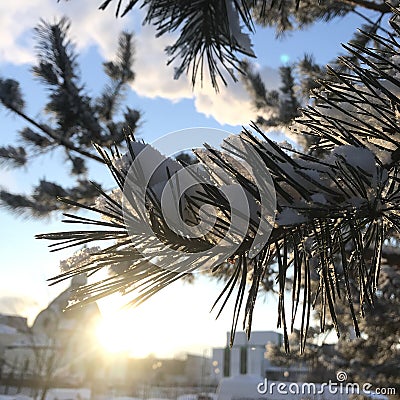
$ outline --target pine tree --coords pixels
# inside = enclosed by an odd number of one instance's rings
[[[258,126],[265,128],[278,129],[285,131],[287,127],[293,119],[299,115],[300,100],[295,92],[295,80],[293,74],[294,66],[283,66],[279,68],[282,85],[279,91],[273,90],[269,92],[259,73],[257,73],[249,62],[242,62],[242,68],[245,74],[242,78],[245,87],[250,94],[254,104],[255,109],[260,113],[256,121]],[[270,115],[268,119],[263,116],[266,113]]]
[[[104,146],[115,144],[119,145],[123,141],[124,131],[135,131],[140,116],[137,111],[127,107],[121,121],[115,121],[121,110],[121,100],[128,84],[134,77],[132,69],[133,51],[131,34],[123,33],[120,38],[117,61],[104,63],[105,72],[111,81],[98,98],[91,98],[85,90],[78,72],[77,55],[68,37],[69,22],[64,20],[57,24],[42,23],[36,30],[38,42],[38,64],[32,68],[32,72],[49,89],[49,101],[44,110],[53,117],[44,122],[24,113],[24,102],[19,83],[12,79],[0,79],[0,100],[7,109],[27,122],[28,126],[19,132],[22,145],[8,145],[0,148],[0,161],[7,167],[17,168],[27,165],[33,154],[49,153],[60,147],[64,149],[71,173],[77,183],[72,187],[67,187],[42,179],[29,196],[9,192],[3,188],[0,192],[0,204],[19,214],[40,217],[47,216],[61,207],[56,197],[66,197],[91,203],[96,195],[87,179],[87,160],[102,161],[93,150],[92,141]],[[239,17],[246,20],[245,26],[251,25],[255,21],[263,25],[275,26],[278,33],[301,28],[321,18],[327,21],[350,12],[358,12],[355,5],[381,12],[375,22],[365,17],[366,23],[363,27],[370,35],[356,34],[352,41],[362,47],[371,42],[371,36],[378,28],[383,15],[387,12],[388,4],[355,2],[351,6],[345,2],[325,2],[311,5],[304,1],[297,5],[292,2],[264,2],[220,4],[220,9],[213,9],[209,17],[214,19],[220,12],[228,18],[231,40],[236,43],[250,45],[246,34],[240,31]],[[316,87],[315,78],[324,76],[324,70],[307,57],[296,66],[281,67],[281,77],[286,81],[280,91],[269,91],[248,60],[236,60],[233,49],[229,55],[242,73],[241,78],[253,99],[255,107],[261,113],[255,122],[265,130],[276,129],[288,133],[287,127],[291,120],[298,115],[297,106],[306,104],[309,90]],[[172,15],[171,22],[176,16],[177,9],[183,17],[195,12],[199,2],[184,7],[180,4],[153,2],[145,22],[158,24],[162,15]],[[216,86],[220,65],[216,63],[213,68],[212,81]],[[298,143],[308,145],[316,139],[304,134]],[[187,32],[182,32],[189,37],[175,46],[175,51],[185,43],[194,40]],[[209,46],[220,46],[217,39],[225,34],[221,31]],[[136,5],[132,2],[127,4],[123,14],[129,12]],[[185,63],[189,66],[194,53],[187,55]],[[117,16],[122,10],[123,1],[118,1]],[[105,1],[100,8],[105,9],[113,1]],[[289,22],[284,24],[280,15],[286,15]],[[162,33],[172,29],[173,25],[163,27]],[[184,25],[188,30],[192,21],[188,19]],[[295,81],[293,74],[296,68],[299,72]],[[193,84],[196,77],[196,68],[193,72]],[[293,89],[300,84],[301,92]],[[208,57],[211,63],[213,58],[211,52]],[[203,41],[201,35],[196,40]],[[358,59],[351,56],[354,63]],[[57,58],[58,50],[62,56]],[[233,73],[230,65],[228,72]]]
[[[360,322],[361,337],[355,339],[353,331],[343,329],[344,337],[335,345],[333,354],[327,355],[322,349],[319,359],[325,368],[336,370],[343,370],[347,372],[349,381],[362,382],[369,382],[375,388],[394,388],[397,394],[400,393],[400,354],[398,332],[400,321],[398,313],[400,292],[400,276],[398,263],[382,266],[379,289],[376,294],[373,305],[366,307],[365,316]],[[345,326],[351,326],[345,306],[339,303],[338,308],[341,324]]]
[[[24,99],[19,83],[12,79],[0,78],[0,101],[5,108],[28,124],[18,132],[22,145],[0,147],[0,160],[3,165],[14,168],[25,166],[36,156],[50,153],[62,149],[65,155],[65,163],[68,172],[75,180],[75,186],[67,188],[57,183],[42,179],[29,195],[11,193],[4,189],[0,191],[0,203],[18,214],[40,217],[47,217],[52,211],[60,209],[61,205],[57,200],[58,196],[81,201],[87,204],[92,203],[97,195],[97,191],[87,178],[88,163],[92,161],[104,163],[93,148],[93,142],[102,146],[121,145],[127,132],[134,132],[138,124],[140,116],[139,112],[128,107],[123,110],[121,102],[127,89],[127,85],[135,78],[132,69],[134,51],[132,34],[125,32],[121,34],[115,61],[104,62],[103,67],[109,81],[97,98],[89,95],[80,77],[77,60],[77,54],[72,43],[68,38],[69,23],[65,18],[54,24],[43,22],[36,28],[37,50],[37,64],[31,69],[34,75],[47,90],[48,100],[41,114],[47,116],[47,120],[40,120],[27,114]]]
[[[37,64],[32,67],[32,72],[36,79],[47,89],[48,101],[44,106],[41,114],[49,117],[44,121],[27,114],[24,99],[19,82],[12,79],[0,78],[0,100],[5,109],[16,115],[29,125],[17,132],[22,145],[9,145],[0,147],[0,165],[4,168],[17,168],[26,167],[35,157],[63,149],[68,168],[67,172],[77,183],[71,188],[42,178],[29,195],[11,193],[5,188],[0,189],[0,205],[17,214],[41,218],[46,217],[59,210],[67,211],[71,207],[61,203],[56,198],[63,197],[82,202],[88,205],[93,203],[98,194],[88,179],[88,164],[92,161],[104,163],[93,148],[92,142],[104,147],[122,146],[126,134],[135,132],[139,123],[140,113],[129,107],[123,108],[123,99],[129,83],[136,77],[132,69],[134,51],[132,34],[125,32],[121,34],[115,61],[104,62],[103,69],[109,80],[98,97],[90,96],[82,82],[77,61],[78,55],[68,36],[70,23],[65,18],[54,24],[43,22],[36,28],[37,52]],[[292,67],[282,67],[281,71],[282,79],[289,79],[280,92],[276,91],[267,92],[260,76],[255,72],[251,73],[252,65],[244,61],[241,68],[248,73],[242,80],[254,99],[256,108],[269,113],[272,117],[267,121],[259,117],[258,122],[264,126],[284,128],[288,125],[290,119],[298,115],[297,106],[301,102],[294,96],[293,85]],[[97,186],[101,187],[101,182],[96,182]]]
[[[278,324],[283,327],[286,349],[289,350],[288,331],[293,328],[297,311],[301,312],[300,349],[304,349],[310,322],[311,309],[315,306],[320,310],[320,327],[325,331],[328,320],[339,336],[342,332],[338,301],[344,299],[357,336],[361,336],[358,312],[364,315],[376,300],[383,250],[398,237],[400,225],[398,214],[399,112],[400,65],[399,60],[400,10],[392,8],[391,31],[380,34],[362,33],[379,45],[372,48],[352,43],[344,45],[349,57],[341,57],[340,61],[345,67],[342,72],[327,66],[328,76],[313,93],[313,103],[302,111],[302,116],[290,127],[293,131],[315,137],[318,141],[319,155],[276,144],[256,125],[236,136],[227,139],[221,151],[209,147],[196,154],[204,168],[214,172],[209,183],[201,183],[191,192],[185,193],[181,211],[188,225],[198,221],[204,205],[211,205],[217,210],[207,234],[193,238],[181,234],[163,216],[159,192],[168,179],[183,167],[150,149],[150,154],[161,162],[156,185],[140,185],[141,176],[146,173],[134,161],[146,146],[128,138],[126,155],[111,155],[97,147],[120,188],[109,194],[99,190],[100,199],[95,206],[85,208],[101,215],[104,220],[86,220],[70,215],[71,221],[100,225],[109,229],[100,231],[76,231],[37,235],[41,239],[56,241],[56,248],[101,240],[111,240],[111,245],[88,256],[84,263],[57,277],[55,281],[80,273],[111,267],[113,273],[109,279],[80,288],[75,292],[75,301],[84,303],[117,291],[134,294],[132,304],[138,304],[194,269],[208,265],[215,271],[222,267],[230,277],[216,304],[221,301],[221,310],[236,288],[236,296],[232,328],[232,340],[243,304],[244,308],[244,325],[250,334],[254,307],[264,277],[274,265],[279,295]],[[226,261],[222,253],[215,254],[212,250],[229,230],[231,217],[236,213],[219,187],[229,176],[241,185],[249,203],[249,226],[232,255]],[[268,195],[268,184],[253,179],[268,168],[275,188],[277,214],[266,241],[261,248],[254,249],[258,230],[263,223],[262,196]],[[145,199],[144,204],[154,236],[149,237],[144,228],[148,222],[146,215],[135,200],[137,194]],[[127,180],[131,186],[126,194],[128,202],[124,212],[122,191]],[[240,165],[240,159],[249,163],[255,172],[251,177]],[[289,286],[292,293],[290,317],[287,311],[286,292]],[[202,175],[205,171],[200,167],[191,173]],[[126,219],[137,228],[132,230],[124,223]],[[292,270],[292,279],[288,285],[288,276]],[[164,253],[160,241],[168,248]],[[312,282],[317,282],[315,291]]]
[[[339,321],[343,335],[336,343],[328,344],[324,343],[334,326],[328,323],[326,332],[322,334],[312,327],[308,335],[311,342],[305,349],[302,355],[299,350],[299,332],[295,330],[294,334],[290,338],[292,352],[288,355],[281,346],[271,345],[267,348],[267,357],[273,364],[288,367],[300,362],[306,363],[309,369],[309,375],[307,379],[311,382],[321,382],[336,381],[336,375],[338,371],[345,371],[347,375],[347,382],[359,383],[361,388],[364,383],[371,383],[370,391],[379,388],[393,388],[397,394],[400,390],[400,374],[398,329],[400,322],[398,313],[400,293],[400,279],[399,266],[397,260],[397,248],[389,248],[385,256],[379,280],[379,288],[374,297],[374,304],[365,308],[365,318],[360,319],[360,325],[361,337],[356,337],[352,324],[351,316],[348,312],[346,302],[342,299],[338,299],[336,306]],[[356,283],[352,281],[351,286],[355,300],[359,296]],[[360,313],[360,305],[356,300],[354,306]],[[321,309],[315,311],[314,315],[317,319]],[[313,282],[314,286],[318,282]]]
[[[218,80],[227,85],[227,76],[236,81],[235,71],[243,73],[241,57],[255,56],[251,46],[250,34],[254,34],[256,25],[274,27],[279,36],[291,31],[304,28],[320,20],[327,22],[354,12],[362,15],[363,11],[374,12],[378,20],[391,12],[391,6],[399,6],[398,0],[387,2],[380,0],[371,1],[359,0],[278,0],[239,1],[235,0],[203,0],[194,2],[154,0],[147,0],[142,3],[146,11],[144,22],[156,26],[158,36],[171,32],[179,32],[179,36],[175,43],[165,49],[169,63],[176,61],[180,62],[174,75],[178,77],[184,73],[191,73],[193,86],[199,73],[203,77],[203,64],[208,66],[208,72],[213,85],[218,91]],[[99,8],[104,11],[112,4],[116,5],[116,16],[124,16],[136,7],[139,1],[131,0],[106,0],[101,2]],[[370,21],[365,28],[369,29],[377,23]]]

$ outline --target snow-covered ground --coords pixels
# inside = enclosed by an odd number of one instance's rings
[[[91,400],[91,390],[86,388],[78,388],[76,389],[65,388],[61,389],[50,389],[46,396],[46,400]],[[4,394],[0,396],[0,400],[34,400],[34,398],[20,393],[16,393],[18,394],[8,395]]]

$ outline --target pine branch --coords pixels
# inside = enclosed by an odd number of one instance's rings
[[[365,9],[377,11],[384,14],[387,14],[391,12],[391,7],[386,3],[370,1],[362,0],[340,0],[344,3],[351,4],[349,5],[361,7]]]
[[[8,103],[7,108],[22,118],[27,122],[39,129],[58,144],[63,146],[69,150],[73,151],[82,155],[83,156],[99,162],[103,163],[103,159],[95,154],[89,152],[75,145],[69,140],[63,137],[46,125],[40,124],[20,110],[9,104]]]
[[[23,110],[25,103],[22,94],[20,90],[20,86],[18,82],[12,79],[8,79],[4,80],[5,79],[0,78],[0,100],[5,107],[16,110],[21,111]]]
[[[93,204],[98,194],[98,190],[92,183],[83,180],[79,181],[77,186],[70,188],[65,188],[55,183],[42,180],[34,189],[32,195],[24,195],[11,193],[5,190],[0,190],[0,203],[10,211],[20,216],[33,216],[37,218],[47,218],[51,212],[58,210],[66,211],[71,210],[74,206],[63,203],[58,198],[78,199],[83,204]]]
[[[241,57],[246,56],[254,57],[249,36],[243,29],[241,24],[249,33],[253,33],[255,24],[274,27],[278,36],[295,29],[303,29],[319,20],[330,21],[337,17],[342,17],[358,8],[375,11],[383,15],[391,12],[391,6],[387,3],[380,1],[356,0],[326,0],[322,1],[312,0],[269,0],[255,1],[223,0],[213,1],[205,0],[194,2],[155,0],[144,0],[141,5],[147,12],[144,22],[154,25],[157,30],[157,36],[161,36],[167,33],[179,32],[179,38],[173,45],[166,48],[166,53],[170,57],[168,63],[179,62],[175,70],[175,77],[179,78],[183,73],[190,74],[193,86],[199,74],[201,83],[204,77],[204,64],[208,64],[208,72],[214,88],[218,91],[218,80],[227,85],[227,76],[236,81],[236,72],[243,73],[240,67]],[[136,0],[117,0],[115,15],[123,17],[140,3]],[[106,0],[100,4],[99,9],[105,10],[114,0]]]
[[[76,187],[71,189],[60,187],[56,191],[54,186],[41,182],[30,195],[11,194],[5,188],[2,193],[2,204],[18,213],[27,215],[31,209],[31,215],[40,217],[63,208],[57,200],[57,196],[64,196],[72,199],[93,202],[95,190],[82,178],[87,172],[87,161],[92,160],[103,163],[103,158],[98,156],[93,149],[93,143],[103,146],[120,146],[127,132],[134,132],[141,116],[139,112],[129,107],[119,114],[124,93],[128,84],[135,77],[132,69],[133,59],[133,35],[125,32],[121,34],[115,62],[104,63],[106,73],[110,79],[110,83],[105,89],[101,98],[91,98],[84,90],[84,86],[80,81],[77,57],[73,43],[68,39],[69,23],[65,18],[52,24],[42,21],[36,29],[37,51],[37,63],[31,70],[48,91],[48,100],[44,111],[51,114],[51,121],[47,123],[31,118],[24,109],[24,101],[18,82],[11,79],[0,79],[0,99],[5,108],[15,114],[30,126],[18,131],[24,145],[19,148],[12,146],[1,149],[1,161],[15,167],[26,164],[31,160],[45,153],[60,148],[64,150],[70,173],[76,177]],[[99,107],[102,102],[106,103],[107,109]],[[115,119],[116,114],[121,120]]]
[[[274,128],[284,131],[294,118],[300,115],[298,110],[300,103],[294,88],[295,84],[292,66],[286,66],[280,67],[280,74],[282,85],[279,92],[274,90],[272,91],[267,91],[259,73],[253,71],[249,63],[242,63],[246,76],[242,78],[246,88],[250,95],[256,109],[260,114],[257,118],[257,124],[265,128]]]
[[[0,149],[0,165],[8,165],[12,167],[20,167],[25,165],[27,161],[27,156],[24,148],[20,146],[18,147],[9,146],[3,147],[3,145]]]
[[[106,86],[101,96],[97,101],[98,105],[98,110],[100,117],[106,121],[110,121],[123,97],[128,83],[133,81],[135,75],[132,70],[133,60],[133,52],[132,45],[133,35],[127,32],[123,32],[120,37],[119,42],[119,47],[117,53],[117,61],[104,63],[104,67],[105,73],[109,76],[111,83]]]
[[[378,297],[379,278],[382,267],[382,254],[391,238],[400,236],[400,171],[399,160],[400,66],[399,59],[400,9],[394,9],[390,23],[392,32],[386,36],[377,35],[377,30],[361,33],[366,39],[344,45],[349,57],[341,57],[346,72],[327,67],[328,75],[313,92],[316,102],[304,109],[291,129],[316,137],[321,153],[305,152],[284,147],[272,141],[255,123],[239,135],[227,138],[218,150],[206,145],[204,150],[195,151],[202,167],[191,172],[199,184],[181,196],[178,177],[183,166],[163,156],[156,150],[127,137],[127,154],[111,153],[96,147],[119,187],[110,194],[99,190],[100,196],[95,205],[89,206],[66,199],[66,203],[95,213],[101,219],[91,219],[71,216],[68,222],[99,226],[103,229],[79,230],[38,235],[38,239],[53,240],[52,251],[98,241],[111,241],[108,247],[99,251],[85,264],[54,278],[58,282],[80,273],[113,267],[114,274],[108,279],[80,288],[75,297],[77,303],[86,303],[120,290],[133,296],[132,304],[139,304],[173,282],[198,268],[216,271],[225,263],[233,264],[225,287],[215,303],[222,301],[220,313],[233,295],[235,304],[232,325],[232,336],[236,328],[241,307],[245,303],[244,324],[250,334],[253,311],[262,280],[270,271],[271,259],[277,260],[278,269],[277,284],[279,293],[278,325],[284,327],[285,351],[289,351],[289,329],[293,327],[297,311],[301,312],[300,348],[304,349],[310,322],[311,309],[316,307],[320,312],[320,327],[322,332],[333,327],[339,337],[343,333],[339,303],[344,300],[356,334],[360,336],[359,314],[366,316]],[[168,182],[174,181],[173,204],[182,199],[179,210],[186,227],[165,215],[161,195]],[[297,99],[293,89],[294,83],[290,67],[282,68],[284,97],[282,103],[293,115]],[[238,211],[222,188],[230,178],[239,186],[247,201],[248,211]],[[270,228],[256,254],[252,253],[263,220],[268,221]],[[151,160],[159,165],[156,176],[152,176],[139,156],[145,148],[149,151],[146,161]],[[197,235],[196,222],[210,216],[204,206],[212,206],[215,211],[202,235]],[[285,298],[289,284],[292,294],[292,312],[288,313]],[[231,222],[234,217],[246,220],[246,228],[243,232]],[[221,240],[233,245],[232,253],[226,254],[218,245]],[[365,45],[370,38],[380,44],[374,48]],[[385,282],[384,290],[391,294],[390,283]],[[264,216],[263,205],[273,213]],[[242,166],[241,161],[250,166],[252,173]],[[263,96],[263,85],[258,85],[259,93]],[[273,180],[270,186],[266,185],[269,177]],[[264,195],[268,200],[267,205],[263,204]],[[287,279],[291,270],[294,278]]]
[[[56,116],[59,129],[67,138],[77,137],[79,144],[90,145],[91,141],[100,140],[102,129],[88,95],[84,93],[78,72],[77,57],[74,46],[67,37],[70,25],[67,19],[63,18],[53,25],[42,21],[35,29],[37,40],[37,56],[40,64],[31,69],[48,87],[50,91],[50,100],[46,106],[46,110]],[[83,131],[81,135],[79,131]]]

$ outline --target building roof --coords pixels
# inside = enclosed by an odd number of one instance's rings
[[[88,304],[83,307],[79,307],[68,309],[72,294],[75,289],[86,282],[86,277],[77,276],[72,279],[69,287],[57,296],[54,300],[49,303],[48,307],[40,312],[37,316],[33,324],[32,329],[36,332],[47,332],[51,333],[55,330],[72,331],[79,329],[84,329],[88,321],[100,317],[101,313],[96,302]]]
[[[0,334],[13,335],[15,335],[18,331],[17,329],[11,326],[3,324],[0,323]]]

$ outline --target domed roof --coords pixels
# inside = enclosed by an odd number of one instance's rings
[[[87,278],[86,274],[81,274],[74,276],[71,280],[71,288],[75,288],[74,289],[84,285],[87,283]]]
[[[67,309],[70,301],[73,290],[85,284],[87,280],[85,273],[72,278],[70,286],[56,297],[53,301],[51,301],[47,308],[41,311],[37,316],[33,324],[32,329],[37,332],[46,332],[50,333],[56,329],[62,329],[71,330],[75,328],[80,324],[89,320],[87,319],[97,318],[101,315],[98,306],[95,302],[86,305],[82,307]]]

